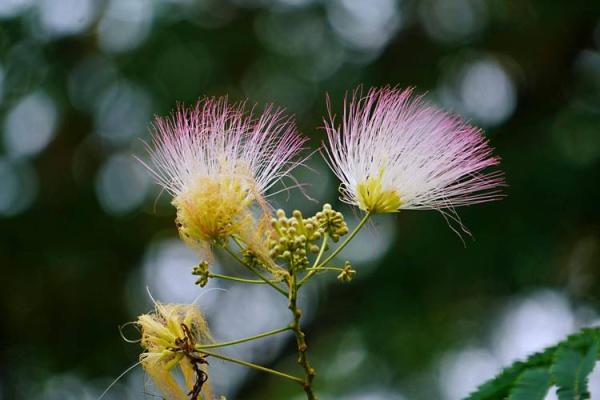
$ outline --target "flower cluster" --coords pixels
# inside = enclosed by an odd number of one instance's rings
[[[340,181],[341,200],[366,212],[351,233],[342,214],[326,204],[314,216],[305,217],[296,209],[289,217],[283,209],[273,213],[266,196],[267,191],[303,161],[298,155],[306,139],[299,135],[290,119],[284,117],[280,110],[268,107],[257,117],[242,104],[229,104],[226,98],[201,100],[192,108],[179,107],[171,118],[157,118],[154,126],[153,143],[149,148],[152,166],[148,166],[160,185],[173,196],[172,203],[177,211],[176,223],[181,236],[187,244],[219,247],[254,277],[248,277],[211,272],[207,260],[192,269],[201,288],[212,278],[248,284],[262,284],[275,290],[287,299],[291,320],[279,329],[227,342],[213,344],[204,317],[194,306],[156,304],[156,312],[138,317],[144,351],[139,360],[166,400],[212,399],[207,380],[206,357],[213,357],[263,371],[300,384],[309,400],[317,400],[312,384],[316,374],[308,359],[306,336],[301,327],[302,310],[298,309],[298,291],[315,275],[334,270],[340,282],[351,282],[357,272],[347,260],[341,267],[330,266],[373,214],[397,212],[404,209],[433,209],[460,223],[454,208],[499,199],[498,187],[504,184],[501,172],[489,172],[499,161],[480,130],[414,96],[411,90],[384,88],[371,90],[364,96],[357,90],[346,104],[340,125],[333,116],[326,122],[327,140],[323,152],[327,162]],[[293,330],[298,354],[297,360],[304,373],[302,377],[275,370],[210,350],[285,332]],[[338,242],[344,239],[328,253],[330,242]],[[177,381],[175,370],[184,378]]]

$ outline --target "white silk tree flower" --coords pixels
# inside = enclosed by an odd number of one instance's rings
[[[340,180],[341,200],[370,213],[386,213],[397,212],[404,209],[441,211],[444,216],[458,219],[453,208],[500,199],[498,187],[504,184],[502,171],[487,172],[488,168],[499,163],[481,130],[470,125],[457,116],[445,112],[426,102],[419,96],[414,96],[411,89],[402,90],[386,87],[372,89],[364,96],[357,90],[350,99],[346,99],[341,125],[336,124],[334,116],[325,121],[328,142],[324,146],[324,155],[330,167]]]
[[[253,229],[253,218],[249,208],[253,204],[263,205],[266,191],[303,161],[296,158],[306,140],[298,134],[292,120],[284,115],[282,111],[269,105],[258,117],[247,111],[244,103],[230,104],[226,98],[207,98],[199,101],[194,107],[188,108],[181,106],[169,117],[156,119],[153,128],[153,139],[149,149],[151,166],[146,164],[159,184],[174,197],[172,203],[177,209],[177,224],[182,238],[189,242],[221,242],[231,235],[238,234],[243,230]]]

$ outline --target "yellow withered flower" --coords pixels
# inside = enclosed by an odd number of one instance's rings
[[[205,344],[212,341],[207,324],[201,312],[195,305],[179,304],[166,304],[156,303],[156,309],[151,313],[142,315],[138,317],[137,323],[141,330],[141,344],[144,350],[140,357],[140,361],[142,366],[166,400],[212,400],[212,394],[208,383],[207,364],[202,354],[195,351],[194,346],[198,344]],[[178,373],[182,377],[183,386],[177,379]]]

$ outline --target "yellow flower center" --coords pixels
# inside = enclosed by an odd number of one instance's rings
[[[255,198],[249,184],[250,179],[230,177],[219,178],[205,177],[198,180],[195,185],[173,199],[173,204],[177,209],[177,216],[176,221],[182,238],[188,242],[209,241],[223,241],[229,236],[240,232],[244,226],[252,222],[252,216],[248,208]]]
[[[394,190],[383,190],[382,184],[383,168],[381,168],[378,176],[371,176],[364,182],[359,183],[357,186],[357,191],[359,207],[363,210],[375,213],[389,213],[399,211],[402,201],[398,193]]]

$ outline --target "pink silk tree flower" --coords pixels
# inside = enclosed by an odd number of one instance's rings
[[[292,120],[284,115],[281,110],[268,105],[261,115],[255,116],[252,111],[247,112],[244,103],[230,104],[226,98],[207,98],[199,101],[194,107],[188,108],[181,106],[168,118],[156,118],[152,131],[153,140],[148,148],[152,166],[146,165],[160,185],[174,197],[172,203],[177,209],[177,224],[183,240],[194,242],[203,241],[207,242],[224,241],[229,235],[239,235],[243,229],[252,229],[253,217],[249,209],[252,204],[264,205],[265,192],[303,161],[296,159],[306,139],[298,134]]]
[[[359,89],[350,99],[346,98],[341,125],[337,124],[330,111],[330,119],[325,121],[328,143],[324,144],[324,155],[331,169],[342,182],[340,186],[341,200],[370,213],[389,213],[407,209],[440,211],[444,216],[459,221],[453,208],[500,199],[502,195],[498,189],[504,182],[502,171],[489,172],[483,171],[499,163],[481,130],[470,125],[457,116],[445,112],[423,100],[421,96],[414,96],[411,89],[404,90],[386,87],[370,89],[364,97]]]

